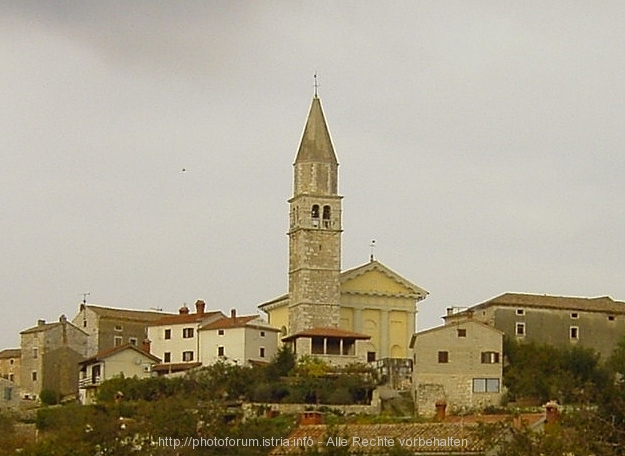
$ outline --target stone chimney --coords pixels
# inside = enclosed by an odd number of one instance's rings
[[[64,314],[59,317],[59,322],[61,323],[65,323],[67,322],[67,318]]]
[[[39,319],[37,322],[37,326],[44,326],[46,323],[45,319]]]
[[[237,315],[236,314],[236,309],[232,308],[234,309],[231,309],[231,319],[234,321],[232,322],[236,322]]]
[[[146,353],[150,354],[151,346],[151,341],[147,338],[143,340],[141,346],[141,350],[145,352]]]
[[[187,304],[183,304],[183,306],[179,308],[179,314],[181,315],[185,315],[189,314],[189,308],[185,305]]]
[[[197,300],[195,304],[196,308],[196,313],[200,315],[203,315],[205,312],[206,305],[205,301],[201,300]]]

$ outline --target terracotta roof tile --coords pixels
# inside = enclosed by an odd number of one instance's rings
[[[0,359],[17,358],[21,357],[21,349],[17,348],[13,348],[15,349],[5,349],[0,351]]]
[[[211,312],[206,312],[202,314],[195,313],[171,315],[163,317],[150,323],[149,326],[157,326],[177,324],[196,323],[200,323],[204,321],[213,317],[219,316],[226,317],[219,311],[213,311]]]
[[[317,327],[315,328],[307,329],[291,335],[286,336],[281,340],[285,341],[295,339],[301,337],[335,337],[359,339],[369,339],[372,337],[365,334],[353,332],[333,327]]]
[[[85,359],[78,364],[87,364],[99,361],[119,352],[129,349],[133,350],[139,353],[152,359],[156,362],[160,362],[160,359],[154,355],[153,355],[142,350],[136,346],[132,344],[120,345],[122,346],[112,347],[101,351],[95,355]]]
[[[119,308],[113,308],[87,304],[85,307],[102,317],[107,318],[122,319],[132,321],[149,322],[160,319],[167,315],[173,315],[168,313],[143,310],[139,310]]]

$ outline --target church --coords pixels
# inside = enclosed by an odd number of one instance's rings
[[[281,330],[282,343],[289,344],[297,356],[312,355],[337,366],[357,362],[371,362],[388,358],[399,359],[410,358],[409,342],[416,329],[417,303],[425,298],[428,292],[398,274],[371,256],[368,263],[345,271],[341,271],[342,197],[338,193],[338,163],[319,98],[315,92],[294,164],[293,196],[289,200],[289,244],[288,293],[258,305],[267,314],[269,324]]]

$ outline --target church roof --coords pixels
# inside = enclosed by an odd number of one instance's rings
[[[314,96],[308,117],[300,143],[299,149],[296,158],[295,163],[304,161],[338,163],[328,129],[324,116],[319,98]]]
[[[340,280],[342,285],[348,281],[372,271],[378,271],[380,272],[390,279],[402,285],[406,288],[407,294],[420,300],[425,298],[429,293],[429,292],[406,279],[377,260],[372,259],[370,262],[354,268],[344,271],[340,275]],[[381,289],[379,293],[372,293],[375,294],[384,294]]]

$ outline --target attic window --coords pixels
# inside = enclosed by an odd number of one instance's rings
[[[224,331],[223,329],[219,329],[218,331],[218,335],[224,335]]]
[[[114,331],[119,332],[123,331],[123,326],[121,325],[115,325]]]
[[[611,315],[609,315],[608,318],[609,321],[613,321],[615,320],[615,316]]]
[[[516,309],[516,315],[521,315],[519,316],[525,315],[525,309]]]
[[[579,318],[579,314],[576,312],[572,312],[570,315],[571,319],[577,319]]]
[[[466,329],[462,328],[463,329],[457,329],[457,336],[460,337],[466,337]]]

